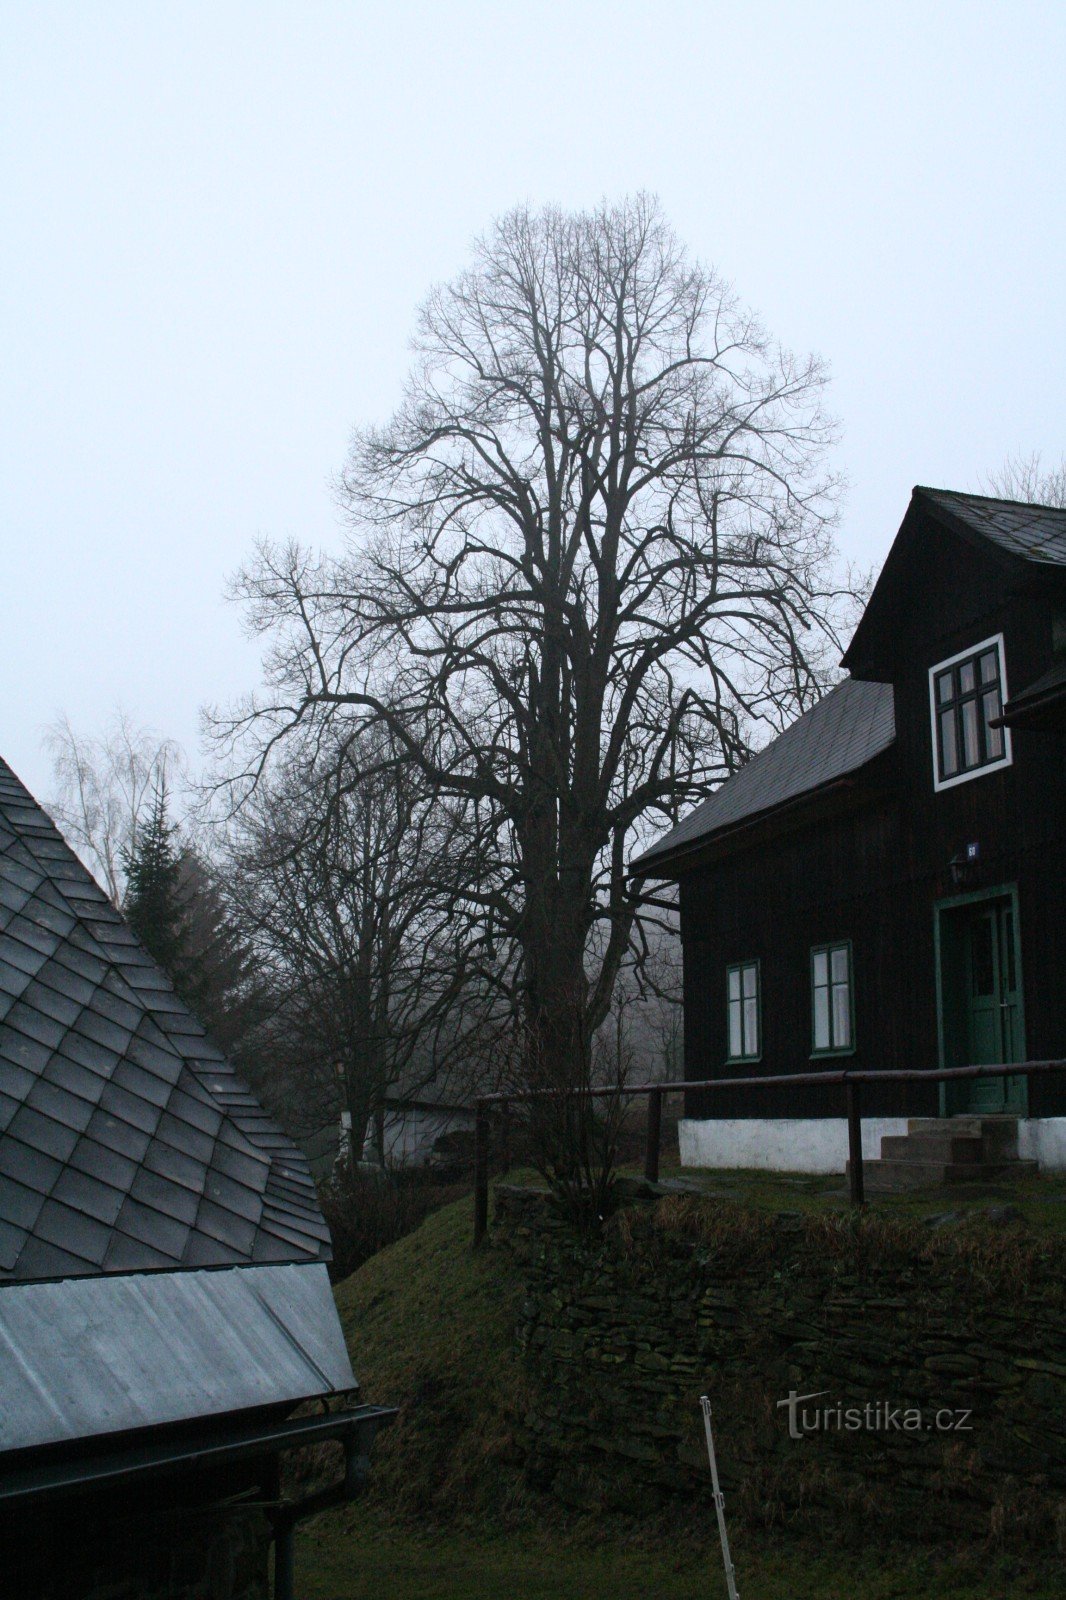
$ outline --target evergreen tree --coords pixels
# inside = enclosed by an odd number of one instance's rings
[[[131,927],[152,956],[169,975],[177,990],[183,990],[188,980],[187,923],[181,884],[181,858],[174,844],[175,827],[169,821],[166,785],[162,781],[157,786],[151,813],[124,856],[127,881],[124,913]]]

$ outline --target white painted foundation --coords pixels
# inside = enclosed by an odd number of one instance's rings
[[[835,1174],[844,1172],[848,1151],[847,1123],[845,1118],[779,1119],[682,1119],[679,1124],[680,1161],[683,1167],[740,1168],[790,1172]],[[1020,1119],[1018,1126],[1018,1153],[1021,1158],[1036,1159],[1043,1170],[1066,1170],[1066,1118]],[[907,1134],[907,1118],[873,1117],[862,1120],[863,1159],[879,1159],[882,1136]]]
[[[1066,1117],[1020,1119],[1018,1126],[1018,1153],[1021,1158],[1037,1160],[1041,1170],[1066,1171]]]
[[[717,1168],[744,1168],[811,1173],[843,1173],[848,1153],[848,1135],[846,1118],[794,1119],[790,1118],[754,1119],[683,1119],[678,1123],[681,1166]],[[907,1133],[906,1118],[867,1118],[862,1123],[863,1158],[874,1159],[880,1155],[880,1140],[883,1135]]]

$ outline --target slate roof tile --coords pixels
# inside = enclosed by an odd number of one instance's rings
[[[15,1140],[61,1163],[68,1159],[77,1142],[78,1136],[77,1131],[37,1111],[24,1102],[13,1117],[5,1136],[6,1140]]]
[[[6,1275],[28,1280],[58,1278],[84,1274],[97,1269],[97,1264],[35,1236],[30,1236],[20,1253],[16,1267]]]
[[[103,1262],[112,1236],[110,1227],[95,1218],[62,1203],[50,1197],[44,1204],[34,1225],[33,1236],[68,1251],[85,1261],[98,1265]]]
[[[99,888],[7,766],[0,760],[0,1087],[0,1280],[167,1267],[329,1259],[328,1236],[304,1159],[266,1114]]]
[[[115,1222],[121,1209],[125,1196],[124,1190],[90,1176],[72,1166],[67,1166],[61,1172],[52,1191],[52,1197],[73,1209],[94,1217],[109,1226]]]
[[[915,491],[958,518],[973,530],[1009,552],[1035,562],[1066,566],[1066,508],[1045,506],[919,486]]]
[[[20,1182],[16,1178],[5,1174],[4,1191],[5,1195],[4,1212],[8,1221],[27,1230],[32,1228],[46,1200],[46,1195],[35,1188]]]
[[[29,1236],[28,1230],[4,1221],[0,1220],[0,1270],[9,1271],[14,1267]]]
[[[171,1213],[133,1199],[132,1193],[125,1198],[115,1226],[117,1232],[147,1244],[167,1255],[175,1262],[180,1261],[188,1235],[189,1228]]]
[[[138,1170],[138,1161],[130,1156],[124,1155],[95,1138],[86,1136],[79,1141],[70,1159],[69,1169],[80,1171],[100,1179],[107,1184],[120,1186],[124,1195],[128,1190]]]

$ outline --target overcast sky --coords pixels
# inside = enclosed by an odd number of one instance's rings
[[[454,275],[490,218],[520,201],[581,207],[643,188],[657,193],[681,238],[725,275],[785,344],[826,357],[834,374],[830,401],[844,427],[837,463],[851,481],[840,538],[845,555],[866,565],[882,560],[916,482],[972,489],[1011,452],[1063,454],[1066,353],[1064,156],[1066,4],[1011,4],[645,3],[305,0],[288,4],[0,0],[0,751],[43,798],[51,786],[41,729],[62,710],[85,732],[102,729],[116,703],[197,753],[199,707],[254,685],[258,660],[222,590],[259,533],[337,545],[338,525],[329,487],[355,424],[386,417],[400,392],[416,305],[432,282]]]

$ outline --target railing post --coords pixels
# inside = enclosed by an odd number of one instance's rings
[[[489,1142],[489,1109],[485,1102],[479,1100],[476,1105],[475,1119],[474,1234],[473,1242],[475,1247],[481,1243],[487,1228],[488,1216]]]
[[[658,1183],[660,1154],[662,1105],[663,1091],[657,1088],[650,1091],[648,1097],[645,1164],[645,1177],[648,1182]]]
[[[861,1131],[861,1117],[858,1085],[848,1079],[846,1086],[849,1156],[849,1187],[851,1203],[856,1206],[864,1206],[864,1182]]]
[[[511,1136],[512,1120],[511,1103],[510,1099],[504,1099],[500,1106],[499,1155],[500,1170],[505,1174],[510,1170],[512,1159],[512,1141]]]

